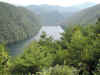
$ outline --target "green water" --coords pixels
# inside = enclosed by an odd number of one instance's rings
[[[34,39],[33,38],[28,40],[27,40],[16,43],[7,45],[8,50],[9,54],[9,55],[14,56],[15,56],[19,55],[23,53],[26,47],[28,47],[28,46]]]

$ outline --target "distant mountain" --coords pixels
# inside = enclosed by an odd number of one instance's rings
[[[88,2],[84,3],[77,5],[72,6],[72,7],[77,8],[83,10],[81,9],[85,9],[96,5],[96,3],[92,2]]]
[[[66,13],[63,12],[65,12],[64,7],[55,6],[43,5],[37,6],[39,5],[30,5],[32,6],[28,6],[27,8],[32,11],[36,13],[36,14],[40,16],[41,23],[44,25],[58,25],[58,21],[60,24],[61,20],[63,20],[67,17],[63,15],[66,14]],[[73,12],[66,12],[68,13],[67,14],[71,13]],[[68,16],[69,16],[70,15],[68,15]]]
[[[69,25],[82,24],[80,25],[92,24],[96,23],[98,17],[100,17],[100,4],[96,5],[92,7],[90,7],[86,9],[80,11],[74,14],[70,17],[66,19],[66,21],[62,23],[63,27]]]
[[[80,4],[81,5],[76,5],[68,7],[55,6],[51,5],[45,5],[47,4],[43,5],[33,5],[27,6],[28,9],[34,12],[38,15],[40,16],[41,22],[43,25],[58,25],[64,20],[72,15],[72,14],[77,12],[81,10],[92,6],[96,4],[95,3],[89,2],[88,3]]]
[[[31,12],[25,8],[21,7],[16,7],[12,5],[5,3],[0,2],[0,42],[12,43],[23,40],[27,39],[33,36],[37,33],[40,28],[40,24],[37,22],[39,22],[37,16],[32,12]]]

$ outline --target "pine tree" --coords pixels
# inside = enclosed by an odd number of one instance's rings
[[[7,72],[8,70],[8,66],[7,68],[8,64],[8,57],[9,59],[7,51],[5,50],[7,50],[4,44],[0,44],[0,74],[3,73]]]

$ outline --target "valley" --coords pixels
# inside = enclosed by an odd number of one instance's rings
[[[37,1],[29,1],[29,3],[27,6],[27,0],[25,1],[21,1],[22,5],[14,0],[15,2],[16,3],[6,2],[0,2],[0,75],[100,75],[100,4],[91,1],[81,2],[79,0],[77,4],[76,2],[76,5],[71,2],[70,1],[71,5],[69,6],[67,5],[65,6],[60,3],[60,5],[56,3],[64,1],[59,1],[53,0],[56,2],[52,3],[50,2],[45,4],[41,2],[33,3]],[[23,6],[24,2],[26,5]],[[68,4],[67,1],[66,4]]]

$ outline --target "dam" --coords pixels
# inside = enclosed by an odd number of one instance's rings
[[[54,41],[55,40],[60,40],[61,36],[61,32],[62,33],[65,31],[59,26],[42,26],[42,27],[38,33],[34,38],[35,40],[39,40],[41,35],[42,35],[43,32],[45,32],[47,36],[48,37],[52,37]]]

